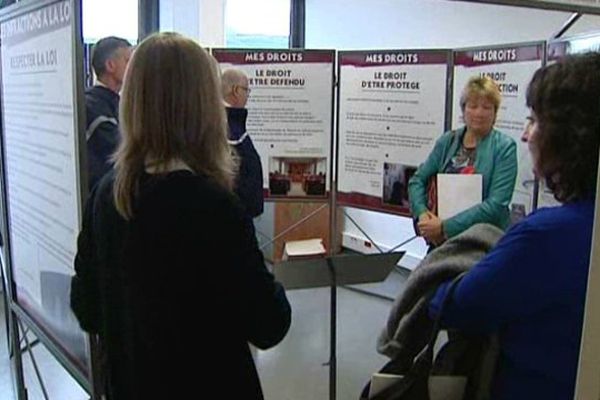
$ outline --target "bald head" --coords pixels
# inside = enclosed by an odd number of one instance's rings
[[[250,89],[248,86],[248,80],[247,76],[243,71],[236,69],[229,69],[223,72],[221,80],[222,82],[222,90],[224,99],[232,108],[244,108],[248,100]]]

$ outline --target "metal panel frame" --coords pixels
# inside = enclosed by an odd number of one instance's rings
[[[597,7],[591,6],[587,6],[565,2],[556,1],[550,2],[535,0],[450,0],[453,1],[493,4],[499,5],[520,7],[540,9],[548,10],[574,12],[600,15],[600,2]]]
[[[138,43],[151,34],[159,31],[160,20],[160,16],[159,12],[160,8],[160,0],[138,0]]]
[[[306,7],[305,0],[290,0],[290,24],[289,47],[292,48],[305,48],[305,25]]]
[[[53,338],[51,333],[39,323],[29,310],[27,305],[20,303],[17,297],[12,265],[11,250],[12,246],[8,228],[9,224],[9,211],[10,205],[8,199],[6,169],[6,154],[3,120],[0,138],[2,145],[2,158],[0,163],[1,181],[1,200],[3,208],[2,223],[2,229],[5,234],[4,258],[6,262],[4,266],[7,282],[8,298],[10,302],[11,333],[15,354],[13,366],[19,399],[25,399],[28,395],[24,384],[22,360],[18,327],[16,319],[21,320],[33,332],[68,373],[88,392],[92,392],[93,381],[86,373],[93,371],[90,359],[89,371],[83,371],[67,350]],[[81,225],[81,218],[83,207],[83,200],[87,195],[87,171],[84,167],[86,163],[85,138],[79,133],[85,131],[85,106],[83,92],[83,72],[81,67],[83,58],[82,35],[81,0],[69,0],[70,5],[72,42],[71,46],[73,78],[73,100],[75,144],[75,162],[80,166],[76,171],[77,186],[79,225]],[[20,2],[0,10],[0,22],[2,22],[53,4],[62,2],[64,0],[33,0]],[[92,400],[98,398],[92,393]]]

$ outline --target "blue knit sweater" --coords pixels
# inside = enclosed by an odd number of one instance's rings
[[[492,251],[470,271],[458,286],[448,307],[444,313],[443,323],[447,326],[475,333],[499,332],[501,353],[493,387],[493,400],[513,400],[526,399],[563,400],[573,398],[578,361],[591,245],[594,208],[594,202],[589,199],[553,208],[548,208],[537,211],[509,230]],[[436,316],[449,283],[439,288],[430,304],[430,315]]]

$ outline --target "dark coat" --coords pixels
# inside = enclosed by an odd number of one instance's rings
[[[189,393],[197,393],[202,398],[228,398],[263,399],[262,390],[247,342],[264,349],[275,345],[285,336],[291,321],[290,307],[282,287],[267,270],[255,239],[253,226],[236,198],[208,178],[179,170],[162,176],[143,174],[134,210],[135,217],[127,223],[116,211],[112,198],[113,173],[107,174],[96,187],[87,203],[82,231],[79,236],[71,294],[71,305],[84,331],[99,334],[108,358],[109,399],[114,400],[189,398]]]
[[[86,90],[85,96],[86,102],[86,133],[88,172],[88,185],[90,189],[98,182],[106,172],[112,168],[112,163],[109,161],[111,156],[117,148],[120,138],[118,123],[119,95],[106,87],[99,86],[95,86]]]
[[[240,164],[238,176],[236,180],[235,191],[246,208],[248,214],[252,217],[256,217],[262,214],[264,207],[263,184],[263,174],[261,160],[259,155],[250,137],[247,133],[246,128],[247,110],[243,108],[233,108],[227,107],[227,111],[229,130],[229,143],[235,148],[240,159]]]

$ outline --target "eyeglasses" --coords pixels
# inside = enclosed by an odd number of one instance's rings
[[[249,95],[251,93],[251,89],[249,87],[241,86],[237,86],[240,88],[244,90]]]

